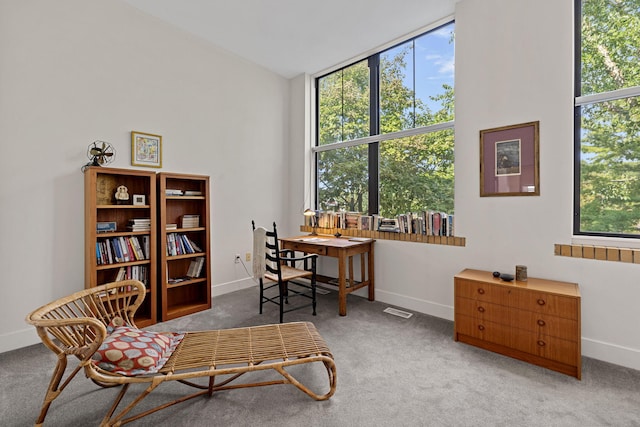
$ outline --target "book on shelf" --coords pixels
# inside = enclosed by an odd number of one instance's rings
[[[142,236],[142,244],[137,236],[132,236],[126,237],[122,236],[120,237],[101,239],[96,244],[96,249],[97,265],[101,265],[112,264],[150,259],[149,244],[149,236]]]
[[[177,223],[167,223],[166,226],[166,230],[174,230],[178,228],[177,225]]]
[[[132,231],[149,231],[151,226],[151,223],[150,218],[133,218],[128,221],[127,230]]]
[[[107,222],[97,222],[96,225],[96,229],[97,233],[113,232],[117,231],[117,223],[115,222],[109,221]]]
[[[187,272],[187,276],[191,278],[195,278],[200,277],[204,264],[205,260],[205,257],[198,257],[191,261]]]
[[[178,233],[168,233],[166,238],[167,242],[166,249],[166,255],[170,256],[174,256],[202,252],[201,248],[192,240],[187,237],[186,235]]]
[[[203,195],[202,191],[196,190],[185,190],[183,194],[185,196],[201,196]]]
[[[428,210],[423,210],[418,212],[410,212],[399,214],[392,218],[381,217],[377,214],[369,215],[362,215],[357,212],[326,212],[320,211],[316,212],[318,228],[358,229],[356,230],[389,232],[433,236],[455,236],[454,215],[443,212]],[[309,217],[305,217],[305,225],[311,225]]]
[[[148,286],[148,279],[149,279],[147,266],[141,265],[136,265],[132,266],[123,266],[119,268],[116,274],[115,282],[127,280],[138,280],[142,282],[146,286]]]
[[[181,217],[181,224],[182,228],[194,228],[199,227],[200,221],[200,215],[194,214],[186,214]]]
[[[165,195],[168,196],[181,196],[183,195],[183,191],[178,189],[165,189]]]

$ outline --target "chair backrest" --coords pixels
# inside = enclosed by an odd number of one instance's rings
[[[276,223],[273,221],[273,231],[266,230],[265,235],[265,249],[264,253],[265,263],[264,268],[270,273],[277,275],[280,281],[282,273],[281,270],[281,261],[279,243],[277,235],[277,230]],[[255,232],[256,229],[255,222],[252,219],[252,227]]]
[[[107,284],[83,290],[52,302],[35,310],[27,316],[26,321],[36,327],[38,334],[45,345],[57,354],[61,352],[72,354],[84,353],[89,349],[93,351],[99,346],[106,335],[106,328],[115,317],[120,317],[128,324],[135,326],[134,319],[134,314],[143,301],[146,294],[145,285],[136,280],[127,280]]]

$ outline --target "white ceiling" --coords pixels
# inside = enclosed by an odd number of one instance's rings
[[[123,0],[133,6],[149,14],[209,41],[215,45],[288,78],[296,76],[304,72],[312,74],[327,69],[429,25],[454,13],[455,0],[205,0]]]

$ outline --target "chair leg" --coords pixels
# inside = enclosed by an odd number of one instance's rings
[[[316,313],[316,307],[317,303],[316,296],[316,284],[315,273],[312,277],[311,283],[312,297],[312,303],[313,313],[312,313],[315,317]]]
[[[40,426],[43,424],[49,408],[51,404],[59,395],[80,370],[82,368],[82,364],[80,364],[69,374],[61,386],[60,384],[67,367],[67,355],[63,353],[57,354],[58,360],[48,388],[44,400],[39,416],[35,424],[36,426]]]
[[[262,314],[264,297],[263,280],[261,277],[259,280],[260,301],[259,314]]]
[[[280,323],[283,323],[284,305],[284,296],[281,288],[279,295],[279,307]]]

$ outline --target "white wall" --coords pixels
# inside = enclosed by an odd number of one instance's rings
[[[573,84],[573,2],[552,0],[461,0],[456,7],[456,134],[455,139],[456,169],[455,206],[457,235],[466,237],[465,248],[390,241],[376,241],[376,300],[453,320],[453,275],[466,267],[492,271],[513,272],[517,263],[527,265],[530,276],[579,283],[582,297],[582,349],[584,355],[640,370],[640,335],[636,329],[640,323],[638,265],[554,256],[554,243],[570,243],[572,238]],[[540,161],[541,195],[537,197],[479,197],[479,131],[483,129],[540,120]],[[335,265],[323,260],[323,269],[335,270]],[[297,108],[303,108],[306,101],[299,98]],[[299,192],[296,196],[300,201],[304,196]]]
[[[4,274],[0,288],[0,352],[39,342],[33,327],[23,321],[28,312],[54,299],[83,288],[83,176],[79,168],[87,162],[86,147],[96,139],[113,143],[118,153],[113,167],[130,168],[130,130],[162,134],[163,138],[163,171],[205,174],[211,176],[213,278],[214,294],[253,284],[242,267],[233,263],[233,254],[251,251],[251,220],[284,222],[288,197],[285,178],[288,170],[289,81],[150,17],[120,1],[105,0],[93,1],[1,0],[0,5],[0,201],[0,270]]]
[[[163,170],[207,174],[212,177],[213,294],[253,285],[242,267],[231,262],[233,254],[251,251],[250,219],[262,224],[275,220],[289,233],[296,232],[310,197],[303,184],[310,174],[301,164],[310,154],[301,144],[309,141],[309,76],[301,76],[289,82],[158,21],[118,1],[92,1],[0,0],[0,233],[5,243],[0,246],[0,267],[4,274],[0,292],[0,352],[39,342],[32,328],[24,323],[24,316],[36,307],[83,287],[83,205],[81,165],[86,163],[86,145],[97,139],[110,141],[119,152],[114,167],[130,168],[129,131],[138,130],[164,135]],[[509,271],[517,264],[527,264],[530,276],[579,282],[582,294],[583,354],[640,370],[640,313],[634,306],[640,299],[637,265],[553,256],[553,244],[571,242],[572,141],[572,2],[511,0],[461,0],[456,11],[456,213],[458,234],[468,239],[465,248],[386,241],[376,242],[376,299],[448,319],[453,319],[453,275],[465,267]],[[479,130],[540,119],[541,197],[479,198]],[[323,269],[335,268],[331,261],[324,260]]]

